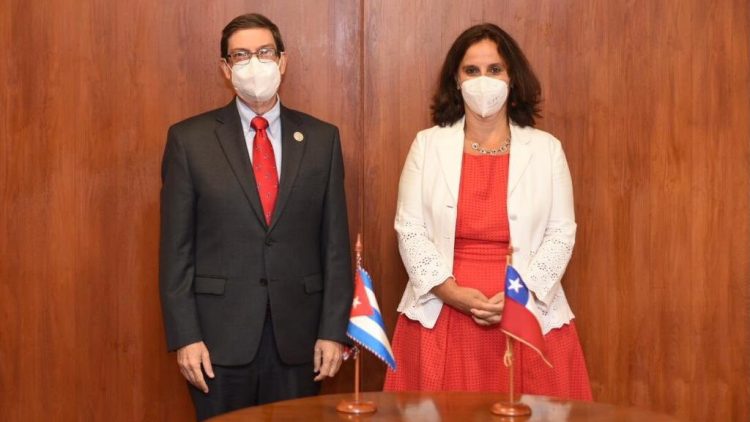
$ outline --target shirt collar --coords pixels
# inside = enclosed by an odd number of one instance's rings
[[[237,96],[236,101],[237,106],[243,127],[246,128],[246,132],[249,130],[253,130],[250,124],[251,120],[258,115],[250,108],[250,107]],[[277,94],[276,98],[276,102],[272,108],[262,115],[268,122],[268,126],[267,130],[271,136],[276,136],[281,135],[273,133],[273,129],[280,118],[280,98]]]

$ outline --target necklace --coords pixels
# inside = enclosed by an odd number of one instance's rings
[[[509,136],[502,145],[495,149],[487,149],[480,147],[479,143],[475,142],[470,142],[470,145],[473,150],[481,154],[490,155],[497,155],[506,153],[509,149],[511,139]]]

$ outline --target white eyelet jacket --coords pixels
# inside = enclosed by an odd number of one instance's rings
[[[518,270],[529,289],[533,292],[540,313],[543,334],[562,326],[574,318],[560,282],[571,256],[575,240],[576,226],[574,214],[572,184],[569,169],[560,142],[549,133],[529,127],[523,128],[511,123],[511,138],[507,206],[513,252],[513,266]],[[409,279],[398,310],[427,328],[434,327],[444,303],[429,291],[452,275],[458,198],[464,142],[464,118],[449,127],[433,127],[419,132],[409,151],[400,179],[395,226],[400,251]]]

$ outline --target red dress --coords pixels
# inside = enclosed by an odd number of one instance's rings
[[[507,338],[499,329],[499,325],[480,327],[468,316],[445,304],[433,329],[426,329],[418,322],[409,319],[403,314],[399,317],[393,340],[393,349],[397,364],[397,372],[387,371],[384,391],[491,391],[508,392],[508,370],[502,363]],[[477,289],[489,298],[504,289],[505,262],[510,235],[506,206],[509,156],[474,155],[464,153],[458,207],[453,273],[459,285]],[[514,342],[514,388],[516,392],[591,401],[591,391],[585,363],[574,323],[568,324],[545,335],[548,358],[554,367],[550,369],[532,349]]]

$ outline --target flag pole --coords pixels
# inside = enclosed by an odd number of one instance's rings
[[[509,375],[509,402],[498,402],[493,404],[490,412],[496,415],[514,417],[531,415],[531,408],[527,405],[519,401],[515,401],[514,391],[513,340],[511,336],[506,335],[506,349],[503,360],[504,366],[508,367]],[[512,256],[513,248],[509,244],[506,259],[506,273],[508,267],[512,265]],[[503,284],[505,287],[505,280]]]
[[[509,402],[514,404],[514,384],[513,349],[513,339],[509,336],[506,335],[506,350],[504,358],[504,364],[509,370]],[[512,265],[512,247],[510,244],[508,253],[506,257],[506,270],[507,272],[507,267]]]
[[[360,374],[361,366],[359,348],[355,346],[354,349],[355,373],[354,378],[354,400],[343,400],[337,405],[336,409],[338,412],[352,414],[364,414],[376,412],[377,408],[373,402],[367,401],[360,401]],[[359,271],[362,267],[362,256],[363,246],[361,240],[361,234],[358,233],[355,248],[355,261],[356,267],[355,271]]]
[[[354,401],[359,404],[360,400],[360,395],[359,397],[360,389],[360,367],[361,363],[360,361],[359,352],[357,351],[354,356],[355,364],[355,397]]]
[[[506,352],[505,357],[507,360],[506,366],[509,368],[509,399],[510,403],[514,403],[514,384],[513,351],[513,342],[511,336],[506,336]]]

